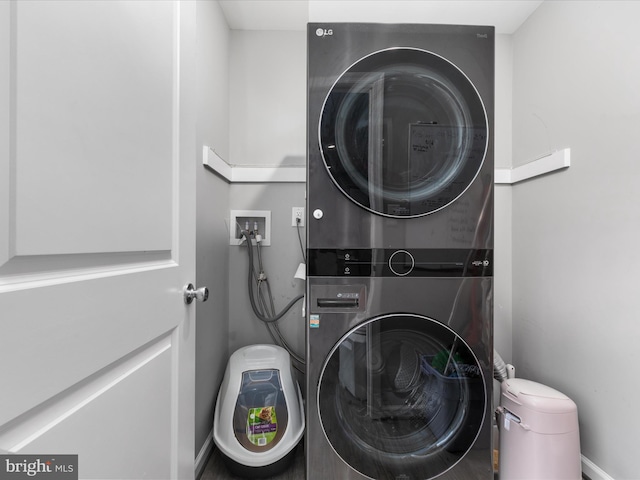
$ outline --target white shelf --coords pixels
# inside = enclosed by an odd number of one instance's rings
[[[510,185],[558,170],[570,167],[570,149],[567,148],[553,152],[553,153],[512,169],[495,169],[495,184],[506,184]]]
[[[295,183],[302,183],[306,182],[306,168],[302,166],[246,166],[232,165],[228,163],[217,154],[214,150],[207,146],[203,146],[203,164],[224,178],[231,183]]]
[[[306,168],[302,166],[242,166],[229,164],[208,146],[203,146],[203,164],[224,178],[231,183],[276,183],[280,182],[291,183],[306,183]],[[566,148],[512,169],[496,169],[494,180],[496,184],[503,184],[510,185],[558,170],[570,167],[570,149]]]

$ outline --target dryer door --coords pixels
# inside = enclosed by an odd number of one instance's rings
[[[358,61],[342,74],[330,91],[323,105],[319,128],[320,148],[327,171],[335,184],[347,197],[362,207],[380,215],[392,217],[416,217],[426,215],[443,208],[464,193],[478,173],[484,160],[488,141],[488,127],[485,109],[477,90],[465,74],[451,62],[431,52],[409,48],[396,48],[376,52]]]
[[[342,460],[365,476],[378,479],[415,478],[426,479],[436,477],[452,467],[465,456],[474,443],[482,426],[487,398],[483,375],[477,359],[467,344],[450,328],[424,316],[405,314],[395,314],[374,318],[347,333],[332,349],[323,367],[318,392],[319,415],[325,436]]]

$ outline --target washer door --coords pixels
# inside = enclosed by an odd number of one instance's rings
[[[463,194],[477,175],[484,160],[488,139],[487,117],[482,101],[475,87],[463,72],[446,59],[427,51],[407,48],[397,48],[377,52],[358,61],[342,74],[330,91],[323,106],[319,128],[320,149],[329,175],[341,191],[355,203],[377,214],[392,217],[416,217],[426,215],[445,207]]]
[[[327,440],[343,461],[365,476],[378,479],[414,478],[419,479],[433,478],[448,470],[464,457],[474,443],[483,423],[486,401],[486,389],[479,363],[468,345],[448,327],[426,317],[407,314],[395,314],[374,318],[347,333],[332,350],[323,367],[318,390],[319,417]]]

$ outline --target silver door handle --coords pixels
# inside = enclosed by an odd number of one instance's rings
[[[194,299],[199,301],[206,302],[209,296],[209,292],[207,287],[202,287],[197,289],[190,283],[184,287],[184,293],[183,293],[185,304],[191,304]]]

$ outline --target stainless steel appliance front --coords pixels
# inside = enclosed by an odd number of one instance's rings
[[[308,371],[306,399],[307,413],[307,479],[428,479],[438,477],[450,479],[492,479],[490,432],[491,419],[492,343],[491,312],[492,278],[480,276],[460,278],[357,278],[317,277],[309,280]]]
[[[494,33],[491,27],[432,25],[310,24],[308,39],[308,231],[310,248],[400,248],[404,247],[437,248],[486,248],[492,246],[494,54]]]
[[[306,470],[308,480],[341,479],[492,479],[491,425],[493,238],[493,167],[494,29],[474,26],[332,23],[308,25],[307,337],[306,405],[307,409]]]

